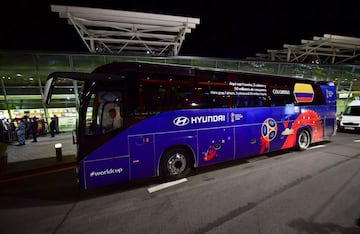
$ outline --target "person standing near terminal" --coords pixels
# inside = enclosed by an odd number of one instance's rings
[[[26,126],[23,119],[18,119],[18,123],[16,129],[15,129],[17,136],[18,144],[17,146],[25,145],[25,134]]]
[[[54,137],[55,136],[56,128],[56,121],[55,117],[52,117],[51,120],[50,124],[49,128],[50,126],[50,131],[51,137]]]
[[[59,134],[60,133],[59,128],[59,119],[56,114],[55,116],[54,114],[55,124],[55,134]]]
[[[36,117],[34,116],[30,121],[29,128],[29,132],[32,136],[33,137],[33,141],[31,142],[37,142],[37,136],[38,122]]]

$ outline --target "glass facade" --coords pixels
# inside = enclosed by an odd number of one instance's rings
[[[44,105],[42,101],[44,85],[49,74],[58,71],[66,71],[91,72],[97,67],[104,64],[117,61],[138,61],[185,65],[216,68],[220,69],[239,70],[248,72],[265,73],[308,78],[319,80],[333,81],[337,85],[338,97],[338,113],[342,112],[347,104],[354,99],[359,99],[360,93],[360,65],[331,65],[284,63],[273,62],[247,61],[190,57],[134,57],[110,55],[86,54],[78,54],[27,52],[0,51],[0,79],[1,83],[0,94],[0,119],[7,118],[11,119],[25,117],[23,116],[44,118],[45,122],[49,122],[51,117],[55,115],[59,117],[59,123],[61,131],[71,130],[75,127],[78,103],[76,96],[81,92],[81,83],[70,81],[61,83],[54,91],[50,105]]]

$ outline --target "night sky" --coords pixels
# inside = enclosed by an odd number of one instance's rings
[[[285,1],[279,0],[267,1],[263,0],[243,1],[181,1],[161,0],[155,1],[145,0],[141,1],[131,0],[97,0],[67,1],[55,0],[17,1],[6,2],[11,6],[2,5],[1,21],[0,50],[17,50],[69,52],[88,52],[74,28],[63,19],[59,18],[58,13],[51,13],[50,4],[90,7],[119,10],[124,10],[192,17],[200,18],[200,25],[187,36],[179,55],[225,58],[244,59],[257,53],[266,53],[266,49],[282,49],[284,44],[301,44],[301,39],[311,39],[315,36],[323,36],[323,34],[332,34],[345,36],[360,37],[360,2],[354,0],[350,1],[342,0],[314,1]]]

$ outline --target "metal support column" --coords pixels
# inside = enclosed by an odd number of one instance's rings
[[[42,85],[41,80],[39,73],[38,59],[38,55],[33,55],[33,61],[36,73],[38,85],[39,86],[40,94],[42,99],[44,98],[44,94]],[[41,101],[45,116],[43,120],[47,122],[48,118],[48,113],[46,105]]]

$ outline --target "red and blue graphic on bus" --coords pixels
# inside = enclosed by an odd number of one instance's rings
[[[220,148],[219,146],[216,150],[214,145],[210,145],[204,156],[204,161],[209,161],[213,159],[217,154],[217,150],[221,149]]]
[[[268,149],[271,141],[274,140],[277,134],[278,129],[276,121],[272,118],[268,118],[262,123],[261,131],[262,135],[261,138],[261,148],[259,152],[260,153],[264,153],[266,148],[267,149]]]

